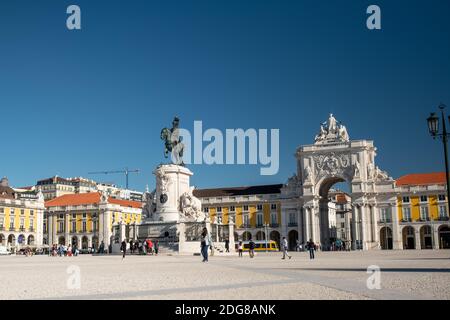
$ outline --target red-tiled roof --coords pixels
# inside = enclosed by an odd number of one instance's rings
[[[340,193],[336,194],[336,202],[339,204],[344,204],[348,202],[346,195],[343,193]]]
[[[81,205],[96,204],[100,203],[100,193],[96,192],[89,193],[67,194],[48,201],[45,204],[46,207],[63,206],[72,206]],[[111,198],[111,196],[107,201],[112,204],[117,204],[124,207],[142,208],[142,203],[134,201]]]
[[[415,185],[420,185],[441,184],[445,184],[446,182],[446,176],[445,172],[437,172],[433,173],[429,173],[409,174],[401,177],[396,180],[396,185],[398,186]]]
[[[126,200],[119,199],[113,198],[110,197],[108,201],[109,203],[121,205],[121,206],[125,207],[142,208],[142,204],[141,202]]]

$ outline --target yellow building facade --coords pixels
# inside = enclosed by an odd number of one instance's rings
[[[134,201],[116,199],[97,192],[85,193],[65,195],[46,202],[45,204],[44,235],[44,241],[50,245],[56,244],[60,244],[76,246],[80,249],[98,249],[99,245],[103,242],[106,248],[115,241],[117,241],[114,231],[120,226],[124,226],[126,230],[135,225],[141,223],[142,209],[142,203]]]
[[[20,192],[10,187],[7,178],[3,178],[0,183],[0,245],[16,250],[26,246],[35,247],[42,245],[43,239],[43,229],[44,201],[42,193],[33,191],[27,192]]]

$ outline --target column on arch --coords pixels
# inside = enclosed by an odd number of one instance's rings
[[[311,238],[311,233],[310,216],[311,208],[309,207],[304,207],[303,210],[303,233],[304,243],[306,243]]]
[[[391,206],[392,218],[392,233],[393,249],[403,249],[403,242],[402,237],[400,233],[399,216],[398,212],[398,208],[395,203],[391,203],[390,206]]]

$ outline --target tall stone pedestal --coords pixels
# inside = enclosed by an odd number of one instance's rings
[[[188,168],[172,164],[158,166],[154,171],[156,178],[156,188],[154,196],[154,202],[151,209],[152,214],[141,222],[138,228],[138,239],[142,241],[148,238],[159,241],[161,248],[165,247],[182,254],[200,253],[200,233],[204,226],[210,229],[209,224],[204,221],[200,222],[194,221],[190,221],[183,213],[181,202],[182,195],[190,192],[190,178],[193,174]]]

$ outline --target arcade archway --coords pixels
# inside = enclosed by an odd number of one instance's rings
[[[442,225],[444,226],[440,226],[438,230],[439,236],[439,245],[440,249],[450,249],[450,227],[447,225]]]
[[[414,228],[410,226],[407,226],[403,228],[402,232],[403,244],[403,248],[406,250],[411,249],[415,249],[415,232]]]

